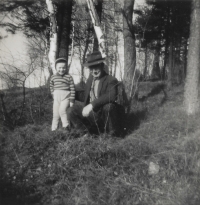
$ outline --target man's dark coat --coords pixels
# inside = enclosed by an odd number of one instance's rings
[[[91,74],[89,77],[87,81],[85,89],[85,93],[84,106],[88,105],[90,103],[93,105],[93,110],[96,111],[100,108],[109,103],[113,103],[115,102],[117,98],[117,94],[118,90],[117,88],[118,84],[118,80],[112,76],[107,74],[104,70],[103,72],[99,82],[98,89],[98,98],[91,102],[90,101],[90,93],[93,80],[93,76]]]

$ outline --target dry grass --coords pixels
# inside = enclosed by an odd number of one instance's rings
[[[3,198],[7,200],[10,199],[9,204],[37,204],[60,205],[65,204],[72,205],[77,204],[86,205],[95,204],[116,205],[121,204],[156,205],[196,205],[200,204],[200,180],[199,176],[200,172],[200,127],[199,123],[200,119],[199,113],[194,117],[187,117],[182,109],[182,88],[180,87],[169,93],[167,101],[163,104],[160,103],[163,97],[162,94],[150,97],[146,101],[136,105],[133,111],[146,109],[146,115],[141,115],[135,112],[134,116],[139,118],[133,132],[129,128],[129,133],[124,139],[114,138],[104,134],[98,137],[94,136],[83,137],[79,131],[69,134],[61,130],[54,133],[51,132],[49,123],[38,125],[28,125],[18,128],[13,132],[7,132],[1,135],[1,163],[0,190]],[[149,167],[150,163],[154,163],[159,169],[157,173],[150,174]]]

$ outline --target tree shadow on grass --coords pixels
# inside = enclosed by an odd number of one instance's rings
[[[150,92],[140,98],[136,99],[140,102],[143,102],[149,98],[150,97],[152,97],[161,93],[162,91],[164,95],[164,98],[162,99],[166,100],[167,98],[166,85],[164,83],[160,83],[162,84],[159,84],[153,87]]]
[[[21,195],[25,195],[27,192],[27,187],[20,187],[10,181],[10,176],[6,172],[3,165],[4,161],[3,160],[5,154],[3,151],[3,149],[0,149],[0,204],[5,205],[22,205],[26,202],[18,198]],[[3,143],[1,144],[5,143],[5,141],[3,138]],[[2,141],[2,139],[0,139],[1,143]],[[0,148],[2,148],[1,146]]]
[[[36,144],[30,143],[28,140],[26,146],[24,141],[24,148],[22,149],[30,150],[29,153],[31,160],[26,163],[26,166],[15,166],[9,167],[3,163],[6,161],[4,157],[7,153],[0,146],[0,204],[5,205],[21,205],[30,204],[28,205],[39,203],[43,195],[37,191],[34,180],[30,180],[30,176],[26,176],[28,171],[36,169],[35,167],[42,166],[43,162],[41,162],[41,156],[48,156],[44,154],[47,153],[50,155],[55,150],[57,145],[61,140],[56,138],[54,139],[47,139],[47,141],[40,141]],[[3,143],[9,143],[4,139]],[[38,151],[37,147],[41,148]],[[0,142],[2,141],[0,137]]]
[[[133,132],[134,130],[138,129],[142,121],[146,119],[148,114],[148,110],[147,107],[143,107],[143,109],[131,112],[132,113],[128,114],[125,116],[124,125],[125,128],[127,133]],[[158,102],[157,102],[156,106],[161,106],[166,102],[168,98],[166,90],[166,85],[163,83],[159,84],[158,84],[152,88],[150,92],[146,93],[146,95],[139,97],[141,98],[136,98],[137,102],[140,103],[145,103],[147,100],[152,99],[149,101],[154,101],[152,97],[156,96],[162,93],[164,94],[160,101]],[[153,104],[150,104],[151,108],[153,108]],[[155,104],[154,105],[155,107]]]
[[[42,196],[36,195],[33,196],[30,194],[34,192],[33,188],[27,187],[17,186],[13,184],[7,180],[0,180],[1,185],[0,192],[0,204],[5,205],[27,205],[25,204],[33,205],[40,201],[41,197]]]
[[[134,130],[138,129],[141,123],[144,119],[146,119],[148,111],[147,109],[142,109],[144,110],[140,110],[135,112],[131,112],[130,114],[126,115],[124,125],[124,129],[125,129],[127,134],[134,131]]]

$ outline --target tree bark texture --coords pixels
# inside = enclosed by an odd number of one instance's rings
[[[144,62],[145,64],[144,65],[143,78],[146,79],[147,77],[147,68],[148,54],[148,48],[146,43],[144,52],[145,56]]]
[[[99,21],[101,22],[102,7],[102,4],[103,0],[98,0],[97,2],[97,6],[96,4],[95,8],[97,12],[98,18],[99,16]],[[96,35],[94,31],[94,40],[93,51],[98,51],[99,49],[97,36]]]
[[[166,19],[167,17],[167,22],[165,32],[166,32],[165,35],[165,45],[164,60],[164,65],[162,75],[162,79],[165,80],[166,76],[166,69],[169,58],[169,43],[170,41],[169,36],[170,20],[170,10],[168,6],[167,11],[167,15]]]
[[[200,55],[200,1],[198,0],[193,0],[192,3],[191,21],[190,28],[189,46],[188,53],[187,71],[185,87],[184,96],[184,102],[185,110],[188,115],[194,114],[198,111],[199,107],[199,98],[198,94],[199,90],[199,83]]]
[[[160,51],[161,45],[160,47],[160,42],[157,42],[156,49],[155,47],[154,54],[153,66],[152,73],[152,78],[155,79],[160,79],[161,77],[161,72],[159,64],[160,58]]]
[[[185,39],[184,46],[183,59],[184,71],[184,75],[183,76],[185,81],[187,70],[187,61],[188,47],[187,49],[188,45],[188,41],[189,40]]]
[[[53,0],[46,0],[47,8],[47,9],[49,13],[50,29],[50,44],[48,57],[49,59],[50,67],[54,74],[56,73],[55,66],[55,62],[57,55],[57,24],[55,12],[55,6],[52,1]]]
[[[82,61],[81,62],[81,74],[80,83],[84,83],[84,67],[83,65],[85,61],[86,63],[86,55],[89,47],[90,39],[91,33],[90,35],[91,31],[91,25],[89,21],[88,20],[87,25],[86,36],[85,43],[83,51]],[[81,51],[80,52],[81,54]]]
[[[68,62],[68,57],[70,41],[71,20],[72,8],[72,0],[62,0],[60,1],[59,1],[57,10],[58,28],[58,56],[56,57],[64,57]]]
[[[92,21],[93,25],[96,35],[96,36],[98,40],[99,50],[101,53],[103,58],[107,57],[106,56],[105,49],[105,43],[103,34],[102,30],[100,26],[100,20],[94,5],[93,0],[86,0],[87,2],[87,4],[89,11]]]
[[[172,86],[173,72],[173,43],[171,39],[170,43],[169,54],[169,63],[168,74],[167,83],[169,90]]]
[[[124,45],[124,73],[123,82],[127,99],[126,100],[127,106],[130,106],[133,96],[135,91],[133,86],[136,81],[135,73],[136,57],[135,39],[134,30],[133,26],[132,21],[133,14],[134,0],[124,0],[123,20],[123,25]]]

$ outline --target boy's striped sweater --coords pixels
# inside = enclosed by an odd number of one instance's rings
[[[70,91],[71,95],[70,96],[70,101],[73,102],[75,101],[75,88],[73,79],[71,75],[67,74],[66,74],[62,76],[58,74],[54,74],[56,75],[52,75],[50,81],[50,90],[52,95],[55,89],[56,90],[63,90]]]

